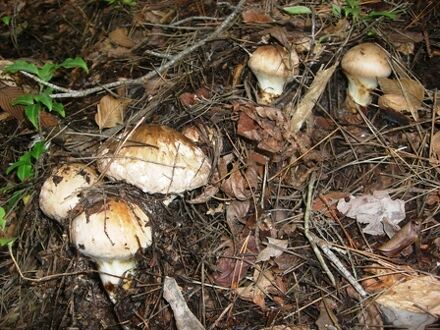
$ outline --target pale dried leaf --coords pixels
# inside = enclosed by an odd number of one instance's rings
[[[333,311],[334,310],[335,310],[337,306],[335,302],[330,299],[326,298],[325,298],[320,302],[319,307],[320,313],[318,318],[315,322],[319,330],[327,330],[331,327],[335,327],[333,328],[338,329],[340,328],[338,323],[337,318]]]
[[[372,235],[385,235],[383,219],[385,218],[391,223],[396,225],[405,218],[405,202],[399,199],[393,200],[390,197],[387,191],[375,191],[372,195],[366,194],[356,197],[352,197],[348,202],[344,199],[340,199],[337,206],[338,211],[351,218],[355,219],[360,223],[364,223],[368,224],[363,230],[363,232]]]
[[[421,102],[420,102],[411,95],[406,96],[399,94],[384,94],[379,97],[378,102],[378,106],[382,109],[389,109],[394,110],[400,112],[411,112],[416,111],[421,106]]]
[[[290,124],[291,133],[295,134],[300,130],[303,124],[307,119],[310,115],[316,103],[325,89],[329,80],[333,74],[335,70],[339,63],[335,63],[333,66],[327,69],[323,70],[322,69],[317,72],[315,77],[308,90],[298,105],[295,109],[286,108],[286,112],[291,115]]]
[[[380,296],[376,300],[385,316],[386,319],[395,326],[406,327],[409,329],[424,329],[425,325],[432,324],[440,314],[440,281],[430,276],[416,276],[404,282],[395,285]]]
[[[125,110],[128,103],[126,100],[120,100],[108,95],[102,97],[97,107],[97,112],[95,115],[95,121],[100,129],[114,127],[119,124],[123,124]]]
[[[12,87],[16,87],[18,85],[17,84],[14,78],[9,74],[4,72],[4,70],[3,70],[5,66],[13,64],[14,62],[7,60],[0,60],[0,82],[4,84],[5,85]]]
[[[432,137],[430,146],[431,152],[431,156],[429,157],[434,159],[432,160],[440,160],[440,131],[437,131]]]
[[[263,310],[267,309],[266,308],[265,301],[265,297],[269,292],[270,288],[274,287],[275,279],[271,271],[269,270],[260,271],[257,266],[254,271],[253,280],[255,282],[245,287],[240,287],[235,290],[237,294],[241,299],[254,302],[257,305]]]
[[[196,317],[189,308],[179,287],[176,282],[174,278],[166,276],[164,281],[163,294],[164,299],[169,303],[171,308],[173,311],[177,329],[182,330],[192,329],[197,330],[203,330],[205,329],[198,319]]]
[[[256,262],[265,261],[269,260],[272,257],[277,257],[281,255],[286,249],[288,245],[288,240],[281,240],[270,237],[267,238],[268,242],[266,248],[265,248],[259,252],[261,253],[258,254]]]
[[[128,32],[126,28],[117,28],[109,33],[109,37],[110,41],[119,46],[121,46],[127,48],[131,48],[135,46],[135,44],[133,40],[128,36]]]

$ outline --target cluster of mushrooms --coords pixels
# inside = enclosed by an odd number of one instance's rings
[[[55,169],[42,185],[39,198],[40,207],[44,214],[69,228],[71,244],[84,255],[89,257],[97,264],[101,280],[112,301],[116,301],[115,290],[121,283],[125,283],[136,266],[135,256],[138,251],[143,251],[152,244],[152,229],[148,214],[137,204],[119,197],[107,196],[91,205],[80,205],[84,191],[98,183],[98,173],[90,166],[80,163],[67,163]],[[124,181],[138,187],[145,193],[178,194],[207,184],[211,170],[211,162],[201,149],[192,141],[181,133],[165,126],[144,124],[113,141],[107,143],[100,149],[97,161],[97,167],[100,173],[112,179]]]
[[[375,89],[378,85],[378,79],[388,77],[391,73],[391,68],[388,55],[379,45],[372,43],[362,43],[350,49],[343,57],[341,63],[341,67],[348,80],[348,85],[347,94],[357,105],[366,106],[371,102],[371,91]],[[270,104],[278,97],[282,94],[286,85],[293,80],[298,73],[299,59],[297,53],[293,49],[289,51],[285,47],[270,45],[258,47],[251,55],[248,64],[258,81],[259,93],[257,97],[257,102],[264,105]]]
[[[138,204],[117,197],[107,197],[93,205],[78,208],[83,191],[97,184],[99,176],[95,170],[86,164],[78,163],[69,163],[58,167],[44,183],[41,189],[39,201],[41,210],[50,218],[69,226],[71,243],[79,251],[90,258],[97,264],[101,279],[111,299],[115,302],[114,289],[126,280],[136,267],[135,254],[140,250],[144,250],[152,244],[152,229],[149,217]],[[188,132],[187,136],[173,129],[164,126],[143,124],[127,134],[105,144],[100,150],[97,162],[98,172],[114,180],[120,180],[140,188],[143,192],[153,194],[178,194],[207,185],[211,172],[211,161],[192,139],[196,139],[193,132]],[[251,54],[248,65],[258,80],[259,94],[256,101],[261,104],[270,104],[283,93],[284,88],[298,73],[299,58],[294,50],[290,51],[280,46],[266,45],[258,48]],[[377,78],[390,76],[391,70],[386,52],[376,44],[366,43],[354,47],[346,53],[342,60],[341,67],[348,79],[348,94],[357,104],[365,106],[371,101],[370,93],[378,84]]]

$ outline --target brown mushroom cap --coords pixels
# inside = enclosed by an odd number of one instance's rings
[[[210,161],[200,148],[178,131],[162,125],[145,125],[140,126],[128,136],[128,140],[121,146],[118,142],[113,142],[105,146],[101,151],[97,164],[100,171],[117,180],[122,180],[134,185],[148,193],[176,194],[205,185],[208,181],[211,169]],[[125,141],[123,136],[120,141]]]
[[[388,54],[380,47],[373,43],[362,43],[350,49],[343,57],[341,63],[341,67],[346,74],[353,76],[373,78],[377,78],[388,77],[391,73],[391,68],[388,62]]]
[[[97,180],[97,174],[95,170],[84,164],[78,163],[68,163],[56,168],[43,184],[39,197],[39,205],[44,214],[60,222],[61,222],[67,218],[70,211],[79,203],[80,199],[79,195],[82,190],[93,185]]]

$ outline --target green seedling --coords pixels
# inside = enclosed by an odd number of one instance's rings
[[[0,230],[3,231],[5,230],[6,226],[6,210],[2,207],[0,207]],[[0,237],[0,247],[6,246],[7,245],[11,243],[16,239],[14,238]]]
[[[357,23],[363,21],[368,21],[379,17],[383,17],[391,20],[395,20],[398,16],[398,12],[394,9],[389,11],[372,11],[367,14],[363,14],[361,8],[361,4],[360,6],[359,0],[345,0],[345,4],[343,6],[339,6],[334,4],[332,6],[332,14],[337,17],[343,17],[350,18],[353,22]]]
[[[33,178],[34,174],[34,163],[41,158],[41,157],[47,149],[44,142],[41,141],[34,144],[32,148],[21,156],[18,160],[9,166],[6,171],[6,174],[10,174],[12,172],[16,172],[18,179],[22,182],[29,179]]]
[[[312,13],[311,9],[309,7],[298,5],[299,6],[294,6],[284,7],[283,10],[287,13],[291,15],[295,15],[310,14]]]
[[[39,115],[41,110],[44,109],[50,112],[54,112],[64,118],[65,113],[63,104],[55,101],[50,96],[53,90],[40,84],[40,93],[36,95],[25,94],[13,101],[13,105],[23,105],[26,117],[36,129],[39,129]],[[61,68],[69,69],[76,68],[80,68],[88,73],[88,69],[87,65],[83,59],[79,57],[74,58],[68,58],[60,64],[47,63],[40,67],[39,67],[32,63],[23,60],[19,60],[10,65],[5,68],[5,72],[10,73],[14,73],[22,71],[33,74],[43,81],[48,82],[52,79],[57,70]]]
[[[134,0],[104,0],[108,5],[115,6],[134,6],[136,3],[136,1]]]
[[[11,16],[5,15],[6,16],[2,16],[0,19],[3,25],[8,26],[10,26],[11,20]]]

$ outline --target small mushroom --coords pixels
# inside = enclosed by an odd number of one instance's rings
[[[341,64],[342,69],[348,80],[348,90],[347,92],[354,102],[362,106],[367,106],[371,101],[370,91],[378,86],[378,79],[388,77],[391,73],[391,68],[389,62],[388,54],[380,47],[373,43],[362,43],[352,48],[346,53],[342,59]]]
[[[111,142],[102,148],[97,163],[99,171],[112,178],[130,183],[147,193],[178,194],[188,190],[192,190],[207,184],[211,170],[211,165],[208,158],[199,147],[181,133],[171,128],[160,125],[150,125],[144,124],[120,139],[121,143],[117,142]]]
[[[140,250],[148,248],[152,243],[152,230],[149,222],[149,218],[138,205],[119,199],[110,197],[104,201],[98,202],[74,218],[70,227],[70,236],[72,244],[84,255],[89,257],[97,264],[101,280],[112,301],[116,302],[116,289],[123,279],[127,279],[127,275],[131,273],[136,266],[135,254]]]
[[[39,202],[40,208],[45,215],[61,223],[68,217],[70,211],[75,208],[80,201],[80,194],[82,190],[93,185],[97,180],[97,174],[95,170],[85,164],[77,163],[68,163],[56,168],[43,184],[39,196]]]
[[[297,70],[299,59],[297,54],[293,49],[289,52],[283,47],[275,45],[266,45],[257,48],[251,55],[248,64],[249,67],[257,78],[260,91],[260,94],[257,101],[261,104],[270,104],[279,96],[283,93],[285,85],[289,82],[293,80]]]

